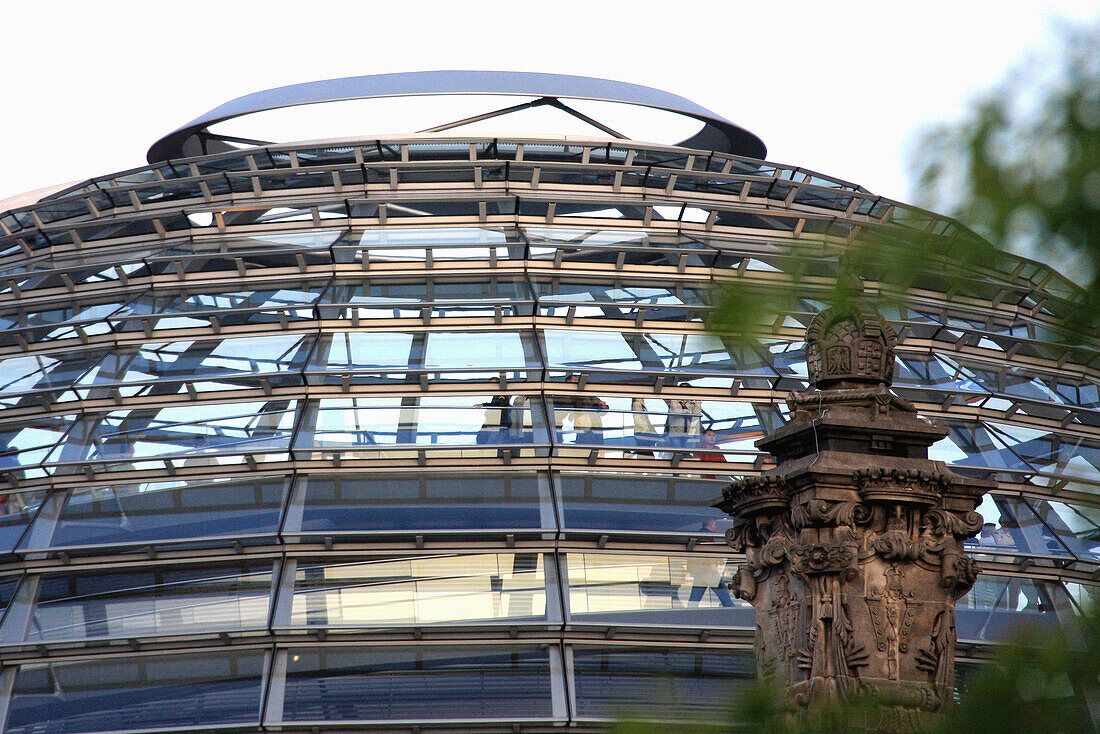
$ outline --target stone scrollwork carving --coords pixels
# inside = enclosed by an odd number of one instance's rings
[[[776,683],[785,686],[796,707],[871,690],[884,705],[881,721],[868,723],[870,730],[912,732],[951,703],[955,637],[955,601],[973,585],[979,568],[964,552],[963,542],[981,529],[982,518],[974,509],[993,484],[954,474],[942,464],[927,459],[927,448],[946,433],[916,415],[914,407],[889,392],[896,339],[890,326],[872,311],[853,306],[845,310],[824,312],[813,319],[807,334],[812,390],[789,397],[791,422],[757,444],[777,457],[775,470],[729,484],[716,504],[737,519],[726,540],[747,558],[737,573],[736,592],[756,608],[759,667]]]

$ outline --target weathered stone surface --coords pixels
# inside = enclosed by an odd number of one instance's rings
[[[716,504],[737,520],[726,536],[730,546],[746,555],[747,561],[738,571],[736,592],[756,608],[759,674],[787,689],[793,709],[858,692],[870,692],[886,705],[882,721],[868,723],[876,731],[909,731],[953,701],[955,603],[972,585],[979,570],[963,549],[963,541],[979,532],[983,520],[974,510],[991,484],[952,473],[943,463],[928,460],[926,448],[946,434],[918,416],[912,405],[890,393],[896,339],[888,323],[869,310],[852,306],[844,312],[826,311],[815,318],[807,331],[811,384],[819,388],[790,396],[791,422],[757,444],[777,457],[775,470],[729,484]]]

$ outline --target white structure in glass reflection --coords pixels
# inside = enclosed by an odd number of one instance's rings
[[[559,76],[446,72],[355,78],[264,92],[229,103],[154,144],[147,167],[95,179],[0,215],[0,602],[0,696],[5,732],[304,729],[321,732],[357,724],[484,731],[595,729],[624,705],[643,715],[680,718],[713,713],[752,671],[753,610],[728,596],[724,519],[708,506],[726,479],[766,468],[753,442],[784,421],[784,396],[805,383],[802,331],[821,306],[813,289],[757,349],[737,348],[702,329],[710,286],[737,277],[783,289],[793,250],[818,254],[822,292],[850,238],[916,230],[944,239],[974,237],[954,223],[803,169],[766,162],[758,138],[684,99],[632,85]],[[973,548],[988,570],[958,610],[960,679],[1016,621],[1064,621],[1092,594],[1099,565],[1100,428],[1097,352],[1058,346],[1048,327],[1075,295],[1067,281],[1037,264],[1006,257],[949,294],[920,283],[889,316],[900,336],[896,391],[950,432],[932,456],[1002,483],[981,509],[989,524]],[[590,124],[592,137],[466,135],[458,124],[437,125],[424,134],[274,144],[217,134],[220,122],[271,108],[346,99],[451,92],[517,96],[473,123],[542,107]],[[653,107],[692,120],[699,132],[677,146],[634,142],[598,115],[628,105]]]

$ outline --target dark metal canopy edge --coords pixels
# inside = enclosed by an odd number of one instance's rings
[[[452,95],[512,95],[614,102],[654,108],[696,119],[704,123],[704,128],[678,145],[762,159],[766,156],[766,146],[756,135],[697,104],[677,95],[641,85],[589,77],[544,73],[448,70],[396,73],[340,78],[296,84],[252,93],[224,103],[156,141],[146,154],[149,163],[228,150],[228,146],[214,139],[209,147],[204,144],[209,127],[220,122],[264,111],[327,102],[407,96]]]

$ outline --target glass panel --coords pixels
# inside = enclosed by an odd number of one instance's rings
[[[576,695],[577,717],[584,718],[640,717],[665,720],[676,717],[677,721],[728,717],[727,712],[736,694],[751,686],[756,674],[753,654],[745,651],[659,651],[640,649],[599,649],[576,647],[573,653],[573,667]]]
[[[0,471],[9,471],[15,476],[31,478],[44,476],[45,472],[36,466],[41,464],[55,444],[69,431],[78,416],[71,415],[55,415],[33,416],[0,428]]]
[[[260,477],[253,478],[163,481],[76,489],[54,495],[50,501],[59,503],[56,522],[41,516],[18,548],[26,551],[100,545],[154,544],[162,542],[181,542],[230,537],[246,542],[250,539],[276,535],[289,482],[285,477]]]
[[[164,392],[163,383],[167,380],[192,380],[198,390],[222,390],[258,387],[259,381],[241,378],[266,376],[274,386],[301,382],[291,373],[300,371],[312,346],[312,337],[294,334],[281,334],[269,336],[149,343],[134,347],[122,347],[106,357],[80,380],[79,385],[123,384],[122,395],[129,396]],[[145,390],[127,386],[145,382]]]
[[[710,461],[752,461],[759,453],[753,444],[764,435],[754,404],[746,401],[700,401],[688,398],[632,398],[593,394],[589,391],[579,391],[567,394],[548,395],[548,403],[553,417],[556,441],[561,444],[629,446],[635,455],[653,455],[652,448],[696,450],[691,458]],[[704,441],[704,429],[711,432]]]
[[[937,418],[936,424],[948,430],[948,436],[929,447],[929,458],[964,467],[999,469],[1006,469],[1014,471],[1031,473],[1035,470],[1007,447],[1002,437],[991,432],[983,425],[951,419]],[[997,473],[996,477],[1011,480],[1014,475]]]
[[[731,577],[737,570],[724,555],[708,554],[670,556],[591,553],[569,553],[567,557],[570,618],[574,621],[624,624],[753,627],[756,613],[748,603],[733,597],[729,587]]]
[[[259,723],[263,653],[257,651],[237,652],[225,650],[212,654],[182,654],[109,658],[88,662],[21,665],[16,674],[5,734],[81,734],[89,732],[112,732],[167,727],[214,726],[237,723]]]
[[[978,509],[984,520],[984,525],[978,537],[966,540],[966,545],[976,553],[1002,553],[1067,557],[1071,555],[1069,551],[1059,540],[1050,528],[1044,524],[1024,500],[996,495],[986,495]]]
[[[157,316],[154,320],[156,329],[173,329],[199,327],[209,327],[211,317],[216,315],[221,326],[231,326],[247,324],[279,324],[279,314],[292,321],[314,319],[314,312],[312,306],[318,298],[324,282],[303,283],[301,287],[261,284],[252,290],[195,293],[161,294],[143,296],[132,304],[134,316],[122,321],[119,327],[127,331],[143,328],[139,316]],[[230,261],[225,269],[236,267]]]
[[[0,361],[0,407],[12,407],[20,404],[20,399],[14,396],[33,391],[49,391],[63,389],[70,386],[95,363],[99,360],[104,352],[68,352],[59,354],[19,356]]]
[[[94,460],[130,463],[156,457],[184,457],[182,466],[216,465],[218,454],[247,454],[258,458],[265,453],[288,448],[295,415],[296,400],[273,400],[268,402],[247,402],[227,404],[198,403],[160,408],[138,408],[88,416],[75,427],[67,440],[49,455],[50,462],[72,462]]]
[[[445,531],[481,531],[554,529],[555,523],[548,483],[533,473],[507,474],[465,474],[457,472],[449,475],[375,475],[371,474],[303,476],[298,479],[297,499],[290,510],[284,534],[305,533],[319,536],[337,533]]]
[[[312,406],[295,444],[295,449],[347,450],[376,451],[389,446],[436,447],[531,443],[543,435],[541,411],[523,396],[515,396],[509,406],[506,396],[470,395],[461,396],[365,397],[320,399]]]
[[[85,335],[94,335],[107,333],[111,331],[108,319],[112,314],[126,312],[121,302],[112,300],[106,303],[94,304],[69,304],[22,314],[12,314],[0,315],[0,343],[7,344],[17,343],[13,332],[19,329],[25,340],[32,343],[76,337],[80,334],[75,327],[79,326]]]
[[[634,373],[703,373],[774,375],[774,370],[764,364],[757,354],[746,348],[730,348],[717,337],[701,334],[626,333],[606,331],[545,329],[543,335],[547,364],[550,369],[586,371],[594,381],[615,379],[609,375],[600,376],[599,372]]]
[[[526,369],[541,366],[530,331],[497,331],[464,332],[339,332],[322,337],[317,351],[311,361],[309,372],[323,374],[310,380],[327,384],[339,384],[350,374],[355,383],[390,380],[408,381],[410,371],[429,371],[431,380],[485,380],[495,378],[504,371],[512,379],[527,379]]]
[[[1060,477],[1068,476],[1100,482],[1100,442],[1084,437],[1060,434],[1014,424],[1007,424],[988,421],[988,426],[1016,454],[1041,471],[1055,474]]]
[[[371,261],[424,261],[430,252],[432,258],[439,260],[488,259],[491,254],[499,258],[522,257],[524,241],[514,229],[474,227],[448,227],[403,229],[388,227],[386,228],[352,233],[351,241],[358,239],[358,245],[347,248],[337,247],[336,258],[342,262],[353,262],[362,259],[361,252],[367,252]],[[391,205],[392,215],[399,216],[409,214],[409,207]],[[374,214],[364,212],[363,216],[377,216],[376,210]]]
[[[498,619],[537,620],[547,618],[546,579],[543,553],[507,553],[380,558],[362,562],[335,564],[298,564],[291,608],[290,626],[328,626],[332,627],[397,624],[433,624],[453,622],[472,622]]]
[[[282,720],[292,722],[504,719],[509,720],[547,719],[552,716],[549,650],[530,647],[468,647],[460,645],[447,649],[433,648],[290,649]]]
[[[439,280],[431,278],[412,281],[371,279],[365,283],[362,279],[348,283],[338,283],[326,290],[317,306],[323,319],[380,319],[421,318],[424,314],[422,309],[429,308],[431,318],[486,316],[495,316],[498,308],[502,316],[532,315],[532,295],[526,280],[520,277],[491,277],[466,281]]]
[[[1100,510],[1093,507],[1078,505],[1069,505],[1061,502],[1028,498],[1028,502],[1049,531],[1078,558],[1100,562]]]
[[[972,589],[957,602],[956,621],[959,640],[1004,640],[1016,629],[1025,626],[1067,624],[1077,613],[1065,589],[1059,583],[1019,577],[997,576],[982,572]]]
[[[11,552],[22,537],[27,527],[34,518],[47,496],[47,490],[40,490],[31,492],[13,493],[0,495],[0,552]]]
[[[273,567],[269,563],[254,566],[162,568],[139,571],[42,577],[29,624],[10,616],[0,634],[6,642],[76,640],[110,637],[135,637],[267,628]]]
[[[968,393],[988,394],[988,390],[979,383],[975,374],[943,355],[915,354],[897,354],[894,382],[900,386],[911,386],[925,388],[940,388],[945,396],[949,394]]]
[[[702,289],[664,286],[645,281],[618,285],[605,282],[583,282],[554,279],[553,281],[537,281],[533,284],[538,294],[541,315],[563,317],[570,315],[581,318],[634,318],[639,310],[644,311],[646,320],[700,321],[704,317],[707,306]]]
[[[562,474],[557,479],[564,518],[564,530],[627,531],[720,536],[733,522],[725,513],[710,507],[710,503],[721,496],[722,482],[645,477],[623,477],[577,474]]]

